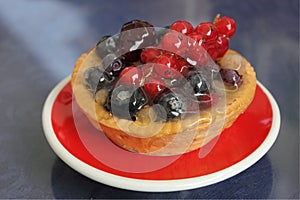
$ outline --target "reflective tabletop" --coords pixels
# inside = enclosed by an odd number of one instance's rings
[[[72,0],[45,0],[41,1],[29,0],[0,0],[0,57],[1,63],[0,72],[0,147],[0,198],[149,198],[202,198],[206,199],[269,198],[288,198],[299,199],[299,0],[270,0],[244,1],[232,0],[220,1],[198,0],[155,0],[151,1],[139,0],[108,1],[100,0]],[[84,52],[91,48],[102,36],[115,34],[120,31],[122,24],[133,19],[142,19],[148,21],[158,27],[164,27],[179,19],[190,21],[194,26],[203,21],[212,21],[217,13],[230,16],[236,20],[237,30],[230,43],[230,48],[238,51],[246,57],[254,67],[259,81],[270,91],[278,103],[281,114],[281,126],[277,140],[267,154],[249,168],[233,177],[215,184],[199,188],[174,192],[140,192],[125,190],[98,183],[78,173],[62,161],[49,146],[42,127],[42,108],[48,95],[55,85],[71,73],[76,59]]]

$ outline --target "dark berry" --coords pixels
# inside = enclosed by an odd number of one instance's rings
[[[148,102],[148,97],[143,89],[141,87],[135,90],[130,98],[129,110],[130,112],[131,117],[133,120],[137,112],[141,110]]]
[[[156,103],[162,106],[167,115],[167,118],[173,118],[180,117],[184,112],[184,100],[183,96],[173,92],[171,90],[167,90],[169,91],[162,93],[162,95],[159,95],[158,100]],[[159,116],[162,116],[164,112],[162,110],[158,110],[156,111]]]
[[[122,26],[120,35],[119,44],[118,48],[119,48],[121,54],[126,54],[127,59],[131,59],[132,62],[136,61],[140,58],[141,49],[146,47],[148,46],[152,46],[155,42],[155,30],[151,24],[145,21],[139,20],[134,20],[127,23],[126,23]]]
[[[84,73],[84,77],[87,84],[87,86],[90,90],[94,92],[107,86],[112,82],[113,82],[114,78],[109,76],[106,72],[102,70],[97,67],[90,67],[92,68],[88,68]]]
[[[102,63],[105,70],[109,76],[118,76],[125,67],[125,66],[121,59],[116,57],[115,54],[108,54],[104,59],[103,57]]]
[[[192,32],[193,30],[193,26],[188,22],[183,20],[179,20],[175,22],[170,26],[170,29],[181,33],[184,34],[188,34]]]
[[[97,42],[95,50],[96,52],[99,57],[104,58],[107,54],[112,53],[116,50],[117,43],[116,38],[115,38],[111,36],[104,36]]]
[[[209,89],[210,87],[208,81],[199,73],[201,72],[195,71],[189,71],[187,74],[186,78],[188,82],[185,84],[188,84],[184,86],[187,88],[192,87],[193,91],[193,96],[197,98],[209,93]],[[185,90],[188,91],[188,89]]]
[[[239,74],[237,70],[229,69],[222,69],[220,70],[220,74],[222,78],[222,79],[226,85],[231,86],[237,86],[241,85],[242,81],[242,75]]]
[[[107,102],[108,102],[106,106],[108,109],[112,111],[113,115],[117,116],[118,117],[131,120],[132,119],[134,120],[136,113],[144,107],[148,102],[147,96],[141,88],[138,88],[130,86],[123,85],[119,85],[112,91],[111,95],[109,95]]]

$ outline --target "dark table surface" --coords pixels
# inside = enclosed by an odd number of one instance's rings
[[[87,1],[47,0],[40,1],[28,0],[0,0],[0,111],[0,198],[299,198],[299,0],[248,0],[244,1],[232,0],[217,1],[203,0],[166,0],[140,1],[134,0],[112,1],[92,0]],[[47,143],[42,127],[42,107],[48,94],[57,83],[71,73],[75,61],[80,54],[94,45],[101,36],[117,33],[124,22],[137,18],[146,20],[157,26],[163,26],[179,19],[189,20],[194,26],[201,21],[212,20],[217,12],[232,17],[237,21],[237,33],[231,41],[231,48],[239,51],[248,58],[255,68],[258,80],[268,88],[278,102],[281,112],[282,122],[278,138],[268,153],[254,165],[241,173],[222,182],[201,188],[183,191],[163,193],[152,193],[128,191],[104,185],[89,179],[75,171],[58,158]]]

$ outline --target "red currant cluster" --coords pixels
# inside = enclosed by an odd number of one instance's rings
[[[129,111],[132,118],[146,105],[160,104],[164,107],[169,118],[175,118],[186,112],[189,112],[191,107],[209,107],[218,101],[218,96],[211,92],[210,82],[206,75],[196,69],[198,67],[205,69],[209,63],[211,57],[214,60],[223,56],[229,47],[229,40],[235,32],[236,26],[234,20],[228,17],[216,17],[214,23],[208,22],[203,22],[194,28],[189,22],[181,20],[173,23],[168,31],[157,41],[158,32],[153,32],[152,25],[147,22],[139,20],[134,20],[123,25],[121,33],[117,40],[113,37],[104,37],[96,46],[96,52],[102,59],[102,64],[105,68],[95,67],[88,69],[85,73],[85,78],[89,88],[93,91],[105,88],[109,91],[106,104],[106,109],[111,110],[111,107],[117,108],[120,117],[127,118],[126,114],[121,114],[125,106],[129,104]],[[118,49],[130,51],[124,56],[117,57],[113,52],[118,52]],[[131,31],[134,28],[141,28],[142,33]],[[141,48],[132,50],[137,44],[140,44]],[[231,80],[229,74],[226,70],[225,76]],[[128,91],[133,91],[129,96]],[[171,90],[175,88],[177,93]],[[191,87],[193,91],[187,89]]]
[[[220,18],[219,15],[215,18],[214,23],[208,22],[203,22],[194,28],[189,22],[181,20],[173,23],[169,29],[174,30],[174,32],[170,32],[165,35],[161,42],[162,47],[180,55],[184,55],[191,60],[196,61],[198,65],[202,65],[205,63],[205,59],[198,55],[204,55],[204,51],[205,49],[213,60],[223,56],[229,47],[229,39],[234,35],[236,28],[235,22],[232,18],[225,16]],[[181,33],[188,37],[182,37]]]

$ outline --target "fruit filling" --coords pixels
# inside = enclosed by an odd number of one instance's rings
[[[238,69],[223,67],[219,62],[228,49],[230,38],[234,35],[236,27],[234,20],[229,17],[223,17],[217,16],[213,22],[202,22],[194,28],[189,22],[182,20],[177,21],[170,25],[170,29],[155,29],[150,23],[140,20],[134,20],[127,23],[122,26],[120,34],[113,36],[105,36],[100,39],[95,48],[96,55],[101,59],[101,63],[86,69],[84,73],[85,84],[89,91],[95,95],[99,92],[105,90],[107,95],[102,106],[113,115],[121,118],[135,121],[139,111],[145,108],[153,107],[157,120],[175,120],[187,115],[208,109],[217,104],[220,99],[218,92],[213,86],[216,79],[214,74],[219,74],[224,85],[229,88],[238,87],[242,84],[242,75],[240,67]]]

